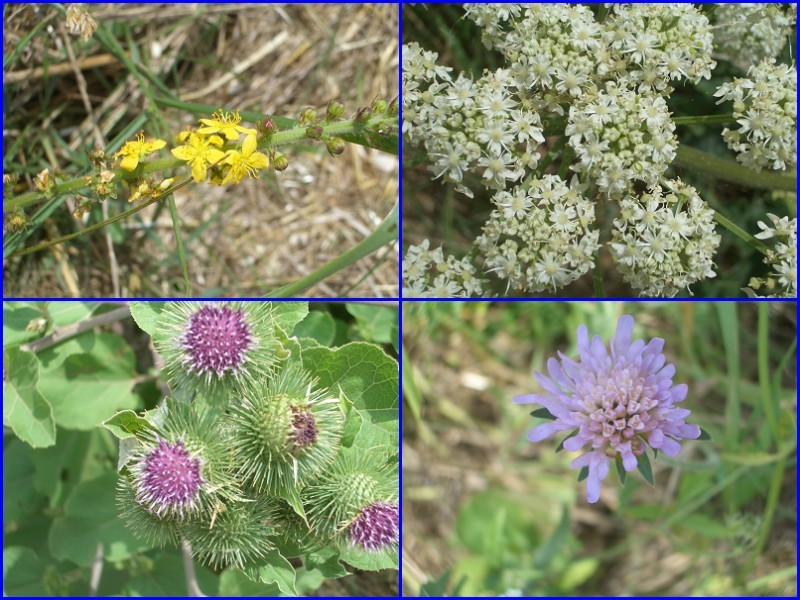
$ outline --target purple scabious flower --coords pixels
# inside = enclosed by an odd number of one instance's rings
[[[210,378],[212,374],[222,378],[228,370],[236,374],[242,369],[247,359],[247,352],[255,342],[254,337],[242,309],[225,306],[203,305],[190,316],[180,340],[180,345],[185,352],[184,363],[189,370]]]
[[[366,550],[379,550],[399,542],[399,507],[397,503],[375,502],[361,510],[348,529],[348,534],[353,544]]]
[[[598,502],[602,480],[608,475],[610,460],[619,457],[626,472],[634,471],[647,445],[672,457],[680,451],[679,439],[697,439],[701,434],[699,426],[685,423],[689,410],[674,406],[686,398],[688,388],[685,384],[673,385],[674,365],[668,364],[662,352],[664,339],[655,338],[646,343],[642,340],[632,341],[634,319],[626,314],[619,319],[616,332],[610,343],[610,354],[598,335],[589,340],[587,328],[582,324],[577,331],[578,361],[573,361],[559,352],[560,362],[554,358],[548,360],[549,377],[538,373],[533,374],[546,393],[515,396],[514,402],[522,404],[540,404],[555,418],[534,428],[527,434],[531,442],[541,441],[561,431],[576,430],[576,434],[564,440],[563,447],[570,451],[587,450],[570,464],[572,468],[588,468],[587,487],[587,502]]]
[[[197,458],[193,458],[180,439],[171,444],[164,440],[159,440],[158,446],[147,452],[137,466],[136,477],[137,500],[152,513],[158,516],[165,514],[176,514],[183,516],[186,509],[193,509],[199,497],[201,487],[205,482],[201,474],[201,461]]]

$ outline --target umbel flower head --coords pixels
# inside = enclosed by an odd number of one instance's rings
[[[559,352],[560,361],[552,358],[547,362],[550,377],[537,373],[533,374],[546,393],[515,396],[514,402],[522,404],[540,404],[550,413],[552,421],[536,427],[529,432],[528,439],[533,442],[541,441],[561,431],[576,430],[563,443],[564,449],[574,452],[585,451],[571,463],[572,468],[587,468],[587,502],[598,502],[602,481],[609,472],[609,459],[618,459],[626,472],[635,471],[640,460],[646,460],[645,449],[648,445],[670,456],[676,455],[680,449],[679,439],[697,439],[701,433],[699,427],[684,421],[691,411],[674,406],[686,398],[688,389],[685,384],[673,385],[674,365],[668,364],[662,352],[664,339],[655,338],[646,343],[642,340],[632,341],[634,319],[626,314],[620,318],[609,351],[598,336],[589,339],[587,328],[582,324],[577,331],[577,344],[579,359],[574,361]]]
[[[205,482],[202,476],[200,459],[193,457],[185,447],[181,439],[171,443],[161,439],[157,446],[145,454],[136,468],[135,483],[137,501],[158,517],[168,513],[183,516],[186,511],[195,509],[200,495],[201,487]]]
[[[399,518],[398,503],[380,502],[374,502],[362,510],[350,525],[347,532],[352,544],[367,550],[377,550],[399,543]]]
[[[166,304],[160,318],[154,341],[155,347],[165,360],[165,369],[170,384],[177,388],[214,393],[218,389],[241,390],[249,385],[251,381],[267,373],[276,360],[276,340],[270,305],[256,302],[209,303],[205,302],[172,302]]]

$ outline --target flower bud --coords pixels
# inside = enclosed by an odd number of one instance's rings
[[[344,105],[337,101],[329,101],[326,111],[326,122],[330,122],[343,116],[344,112]]]
[[[306,130],[306,137],[313,140],[321,140],[323,135],[323,128],[317,125],[311,125]]]
[[[267,117],[261,121],[257,122],[256,126],[258,131],[263,137],[267,138],[279,130],[279,128],[272,118]]]
[[[311,107],[306,107],[301,110],[300,116],[300,124],[303,125],[309,124],[316,123],[316,110]]]
[[[343,153],[346,146],[344,141],[340,138],[336,137],[331,137],[326,142],[326,148],[330,155],[335,156]]]
[[[382,99],[375,99],[372,103],[372,109],[373,113],[378,114],[386,112],[388,107],[388,103]]]
[[[53,189],[55,183],[47,168],[44,169],[44,170],[37,174],[34,180],[35,188],[46,197],[51,197]]]
[[[372,109],[368,107],[363,107],[357,111],[355,116],[355,120],[360,121],[365,121],[369,119],[372,115]]]
[[[273,168],[277,171],[281,171],[285,170],[288,166],[289,162],[287,157],[281,153],[275,152],[272,159],[271,163]]]

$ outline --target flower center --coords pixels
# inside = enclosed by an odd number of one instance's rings
[[[195,313],[190,318],[181,340],[181,346],[186,352],[185,361],[190,371],[206,374],[216,373],[220,378],[227,371],[239,371],[246,360],[246,354],[255,341],[242,309],[236,310],[226,306],[203,306]]]
[[[156,448],[148,454],[144,460],[140,478],[139,499],[147,505],[149,510],[159,515],[167,508],[177,509],[182,512],[183,508],[192,505],[199,496],[200,487],[204,482],[200,472],[201,460],[192,458],[180,440],[170,444],[162,439]]]
[[[378,550],[399,542],[399,524],[398,503],[375,502],[362,510],[349,527],[348,533],[353,544],[367,550]]]

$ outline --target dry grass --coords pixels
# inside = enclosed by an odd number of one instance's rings
[[[90,6],[94,18],[103,25],[127,24],[132,40],[118,39],[128,50],[134,41],[140,64],[184,100],[296,118],[303,106],[324,107],[331,98],[342,101],[348,115],[378,97],[390,99],[397,94],[397,7],[385,5],[231,5],[107,4]],[[350,144],[338,158],[329,157],[323,147],[289,148],[289,169],[232,187],[188,186],[176,194],[194,295],[259,296],[318,268],[368,235],[389,211],[398,196],[397,157]],[[5,9],[5,56],[44,18],[50,29],[33,38],[6,77],[6,123],[3,140],[8,148],[31,122],[35,126],[24,133],[50,146],[24,143],[13,158],[21,164],[53,171],[71,163],[74,155],[105,141],[140,113],[162,110],[172,136],[194,120],[193,115],[151,106],[138,80],[93,38],[85,42],[65,32],[62,16],[46,5],[11,5]],[[154,204],[112,232],[113,252],[101,233],[5,263],[5,296],[52,296],[172,296],[183,293],[170,213]],[[397,296],[398,248],[384,248],[308,291],[309,296]],[[68,200],[29,243],[64,235],[85,225],[71,216],[72,199]],[[111,216],[127,208],[123,199],[108,203]],[[85,108],[82,93],[90,100],[91,113]],[[28,190],[32,184],[30,174],[23,179]]]

